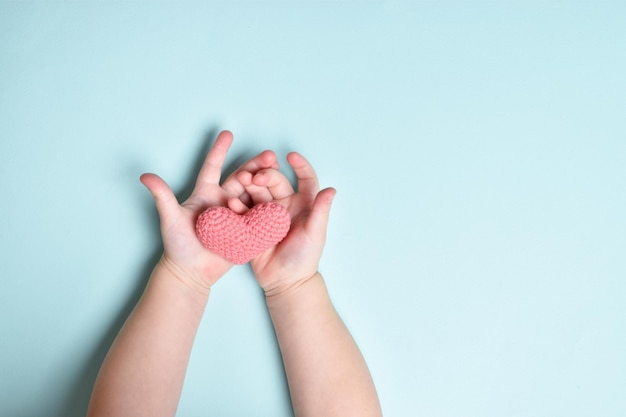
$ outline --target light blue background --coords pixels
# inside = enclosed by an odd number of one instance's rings
[[[322,268],[336,305],[359,344],[371,368],[386,416],[538,416],[626,416],[626,8],[623,2],[469,2],[330,1],[318,2],[151,3],[147,2],[0,2],[0,183],[2,199],[0,222],[0,415],[11,416],[83,416],[97,370],[109,346],[140,293],[161,248],[152,200],[137,179],[143,171],[160,173],[182,197],[188,190],[204,152],[219,129],[231,128],[236,137],[228,167],[266,148],[274,148],[282,159],[292,149],[307,155],[319,172],[322,185],[338,188]],[[216,285],[196,341],[179,410],[179,416],[292,416],[280,360],[262,297],[247,267],[237,267]]]

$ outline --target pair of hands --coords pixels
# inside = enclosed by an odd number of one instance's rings
[[[243,164],[220,185],[223,164],[233,139],[232,133],[223,130],[218,136],[199,173],[191,196],[184,203],[179,204],[172,190],[161,178],[154,174],[141,175],[141,181],[151,193],[155,201],[161,224],[164,252],[161,262],[176,274],[178,278],[197,288],[208,289],[233,266],[230,262],[204,248],[194,233],[197,216],[208,207],[225,206],[241,215],[254,205],[271,201],[280,204],[288,210],[292,222],[290,231],[282,242],[268,249],[250,262],[257,281],[268,295],[281,293],[315,275],[325,242],[328,217],[335,189],[329,188],[320,191],[317,176],[313,168],[305,158],[298,153],[292,152],[286,158],[296,175],[298,193],[294,190],[288,179],[278,171],[279,165],[273,151],[264,151]]]

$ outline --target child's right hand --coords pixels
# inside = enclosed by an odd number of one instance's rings
[[[327,222],[332,201],[336,192],[334,188],[327,188],[320,191],[316,173],[308,161],[298,153],[292,152],[286,158],[296,174],[298,192],[295,192],[288,179],[276,169],[264,169],[254,174],[246,171],[239,172],[237,178],[252,198],[252,203],[257,204],[271,201],[283,205],[290,213],[292,224],[289,232],[283,241],[267,250],[250,262],[258,282],[268,297],[292,290],[317,274],[319,261],[325,243]],[[241,214],[248,209],[237,197],[229,200],[229,207]]]

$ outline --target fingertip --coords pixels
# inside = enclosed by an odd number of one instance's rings
[[[328,207],[328,211],[330,209],[330,205],[331,205],[337,193],[336,189],[332,187],[329,187],[324,189],[319,192],[315,200],[319,200],[321,204]]]
[[[277,159],[277,157],[274,151],[270,150],[265,150],[259,154],[259,157],[264,166],[271,167],[278,164]]]
[[[164,181],[160,177],[155,174],[149,173],[143,173],[139,178],[140,182],[150,191],[154,194],[159,187]]]
[[[140,175],[139,180],[143,183],[145,180],[150,178],[156,176],[156,174],[150,173],[144,173]]]
[[[226,148],[227,149],[230,147],[233,141],[234,137],[231,131],[227,130],[222,130],[218,135],[215,142],[214,146],[221,146]]]
[[[337,192],[336,188],[332,187],[328,187],[324,189],[320,192],[323,192],[329,195],[332,200],[337,194]]]
[[[232,141],[234,137],[233,133],[229,130],[222,130],[218,136],[219,137],[223,139],[221,140]]]
[[[232,197],[228,199],[227,204],[229,209],[238,214],[245,214],[249,209],[246,204],[243,203],[239,198],[235,197]]]
[[[258,172],[252,176],[251,181],[254,185],[261,186],[266,186],[270,178],[266,171],[263,170]]]
[[[286,157],[289,164],[293,166],[295,162],[295,164],[299,163],[303,159],[302,155],[297,152],[293,151],[292,151],[288,153]]]
[[[241,171],[236,174],[237,178],[238,181],[244,186],[250,185],[251,184],[253,180],[253,176],[250,172],[246,171]]]

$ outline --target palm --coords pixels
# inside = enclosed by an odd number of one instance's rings
[[[233,265],[225,259],[205,249],[197,238],[195,231],[195,222],[200,213],[210,207],[217,206],[224,206],[229,196],[220,186],[207,186],[200,192],[194,190],[194,194],[181,205],[177,219],[173,221],[171,227],[162,229],[165,252],[165,256],[178,265],[189,265],[203,277],[214,276],[221,276]]]
[[[334,189],[327,189],[320,192],[315,172],[307,160],[298,154],[292,153],[287,157],[298,178],[298,190],[296,194],[286,178],[275,170],[260,171],[255,177],[242,172],[238,179],[246,188],[255,204],[272,201],[287,207],[292,219],[290,231],[282,242],[266,251],[250,262],[258,282],[265,291],[280,291],[314,275],[317,271],[319,259],[325,242],[326,224]]]
[[[232,265],[229,261],[205,249],[197,238],[195,231],[195,222],[200,213],[210,207],[217,206],[226,206],[229,198],[249,199],[243,187],[236,180],[237,173],[241,170],[255,172],[261,169],[277,167],[275,156],[272,152],[263,152],[244,164],[220,185],[221,172],[224,161],[232,140],[231,132],[222,132],[208,154],[199,174],[192,195],[180,206],[172,191],[164,181],[154,174],[144,174],[141,180],[154,196],[161,222],[161,231],[164,247],[164,258],[174,268],[198,282],[209,287],[215,283]]]
[[[317,270],[317,260],[320,256],[314,257],[312,252],[317,252],[316,236],[311,236],[306,227],[306,223],[310,210],[302,208],[298,201],[300,196],[294,195],[287,203],[287,208],[292,218],[292,224],[289,232],[283,241],[263,253],[250,262],[260,286],[266,289],[276,283],[287,285],[293,281],[309,277]]]

